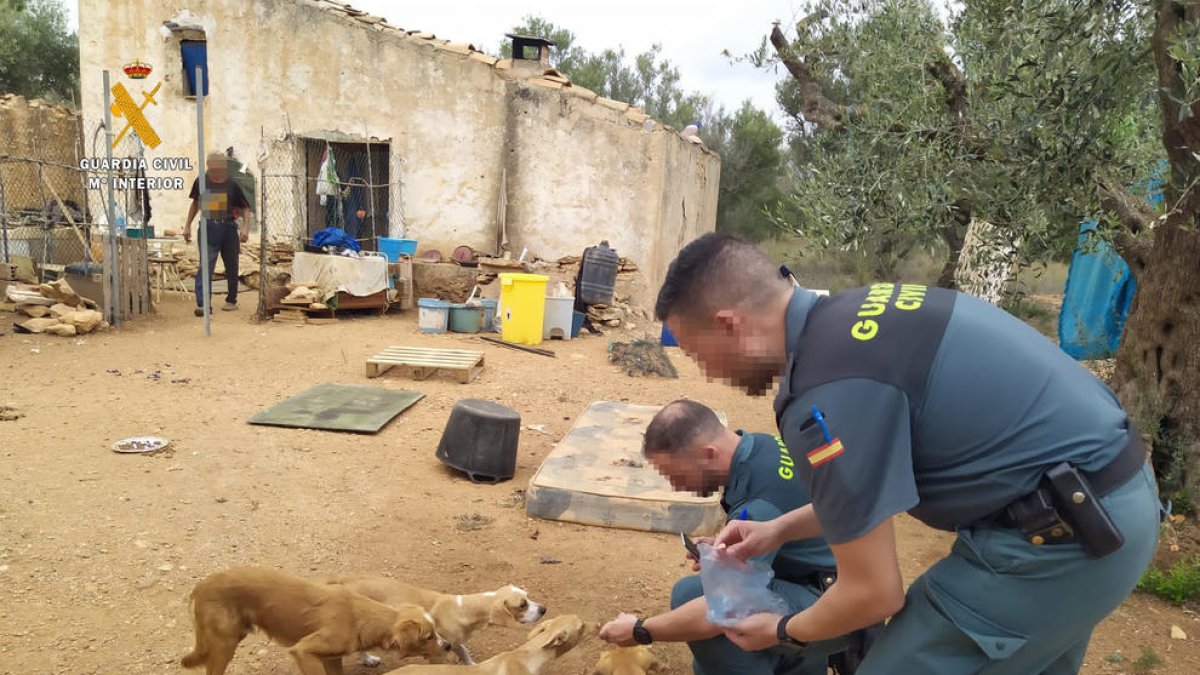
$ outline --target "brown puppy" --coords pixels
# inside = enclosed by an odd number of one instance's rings
[[[207,675],[223,675],[239,643],[255,628],[262,630],[269,638],[287,647],[303,675],[342,675],[342,655],[370,648],[395,650],[402,655],[431,655],[450,646],[436,634],[431,617],[420,607],[413,605],[394,608],[340,587],[305,580],[271,569],[246,567],[231,569],[213,574],[198,583],[191,593],[196,645],[180,662],[186,668],[205,666]]]
[[[429,612],[439,635],[448,641],[463,664],[474,664],[466,647],[466,643],[474,633],[487,625],[503,625],[511,621],[529,624],[535,623],[545,615],[546,607],[529,600],[527,591],[511,585],[492,591],[467,595],[451,595],[425,589],[387,578],[363,575],[338,579],[329,582],[339,585],[388,605],[417,604]],[[362,654],[362,664],[378,665],[378,658],[369,654]]]
[[[598,625],[586,624],[576,615],[565,615],[544,621],[530,632],[526,643],[514,650],[502,653],[481,663],[472,665],[437,665],[419,664],[407,666],[391,671],[385,675],[451,675],[455,674],[472,675],[541,675],[559,657],[577,645],[585,635],[597,633]]]
[[[592,675],[648,675],[663,672],[661,664],[646,646],[639,646],[618,648],[603,654],[595,666]]]

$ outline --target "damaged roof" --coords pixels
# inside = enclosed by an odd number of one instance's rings
[[[386,19],[355,8],[349,4],[338,0],[300,0],[305,4],[316,7],[324,11],[352,19],[362,24],[366,28],[390,34],[396,38],[422,43],[442,52],[457,54],[490,66],[499,76],[516,79],[512,66],[512,59],[498,59],[483,52],[470,43],[454,43],[444,39],[438,39],[435,34],[416,30],[408,30],[388,23]],[[549,68],[538,75],[520,78],[533,85],[561,91],[625,114],[626,119],[633,124],[643,124],[651,118],[643,111],[627,103],[598,96],[595,92],[575,85],[564,74],[553,68]],[[548,45],[554,45],[553,41],[527,36],[517,36],[506,32],[507,37],[520,37],[527,40],[539,40]],[[660,125],[665,129],[675,131],[666,125]],[[705,152],[711,152],[707,147],[701,146]]]

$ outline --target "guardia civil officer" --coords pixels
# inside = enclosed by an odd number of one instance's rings
[[[650,421],[643,436],[643,455],[675,490],[706,497],[721,491],[720,505],[729,520],[767,521],[810,502],[806,489],[795,475],[793,459],[779,437],[728,429],[712,409],[696,401],[681,399],[665,405]],[[687,642],[693,656],[693,675],[826,675],[830,665],[838,675],[854,675],[879,627],[811,645],[805,650],[778,648],[748,652],[729,642],[721,627],[707,621],[708,605],[699,575],[679,579],[670,593],[671,611],[640,619],[632,614],[623,614],[601,627],[599,638],[621,646],[659,642]],[[810,606],[837,578],[833,555],[822,537],[789,543],[763,557],[775,574],[769,586],[794,612]],[[689,554],[694,571],[699,571],[699,561]],[[712,544],[710,538],[699,538],[696,542]]]
[[[857,672],[861,675],[888,673],[1022,675],[1078,672],[1093,628],[1131,592],[1152,557],[1158,538],[1160,506],[1145,447],[1111,391],[1042,335],[1005,312],[963,293],[914,285],[878,284],[824,298],[791,283],[760,249],[735,238],[710,233],[687,245],[670,265],[655,312],[709,375],[761,396],[780,378],[775,408],[779,428],[813,503],[763,523],[732,521],[716,540],[738,556],[751,557],[778,548],[782,543],[823,534],[831,545],[840,578],[810,608],[788,616],[757,614],[727,632],[727,637],[747,650],[825,640],[893,617]],[[903,513],[958,536],[951,551],[904,591],[897,560],[893,516]]]

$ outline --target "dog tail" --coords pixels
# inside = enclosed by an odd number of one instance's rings
[[[206,663],[207,659],[207,641],[202,633],[203,630],[195,612],[195,604],[194,589],[189,595],[189,607],[192,613],[193,626],[196,644],[192,651],[181,658],[180,663],[183,668],[196,668]]]

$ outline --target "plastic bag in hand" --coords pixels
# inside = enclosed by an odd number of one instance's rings
[[[723,550],[702,543],[699,547],[701,554],[701,581],[707,605],[706,619],[713,624],[729,627],[754,614],[764,612],[782,614],[788,613],[789,608],[785,600],[768,587],[775,574],[768,562],[761,560],[742,561]]]

